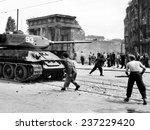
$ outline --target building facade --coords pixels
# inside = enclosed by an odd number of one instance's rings
[[[55,15],[50,15],[41,17],[33,18],[27,20],[28,28],[28,30],[29,34],[38,35],[45,37],[52,41],[69,41],[80,40],[84,40],[85,38],[85,34],[81,27],[76,20],[76,18],[77,17],[73,16],[58,14],[53,14]],[[72,56],[70,57],[73,58],[74,52],[74,45],[73,43],[71,44],[63,44],[51,45],[51,47],[49,47],[49,50],[55,52],[53,53],[57,53],[58,56],[61,56],[63,52],[70,52],[68,53]]]
[[[150,0],[132,0],[129,4],[127,8],[126,9],[126,16],[124,20],[124,30],[125,48],[127,53],[138,53],[141,55],[145,54],[143,53],[148,53],[150,56]]]

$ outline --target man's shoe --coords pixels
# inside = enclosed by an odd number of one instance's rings
[[[104,76],[102,73],[100,76]]]
[[[124,101],[125,102],[129,102],[129,98],[125,98]]]
[[[75,91],[79,89],[80,88],[79,84],[77,87],[76,85]]]
[[[147,105],[147,103],[145,99],[143,101],[143,105]]]
[[[66,88],[62,87],[64,88],[61,88],[61,91],[66,91]]]

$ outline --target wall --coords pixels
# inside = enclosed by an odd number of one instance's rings
[[[117,52],[121,52],[121,50],[122,50],[123,54],[124,52],[124,46],[123,44],[122,49],[121,48],[121,43],[119,42],[103,41],[94,41],[91,43],[85,43],[75,44],[75,51],[77,55],[76,59],[78,63],[79,61],[80,63],[80,57],[81,51],[83,51],[85,55],[86,59],[85,57],[86,62],[88,62],[88,57],[90,52],[94,53],[96,57],[97,53],[97,52],[104,53],[102,52],[110,53],[115,52],[116,55]]]

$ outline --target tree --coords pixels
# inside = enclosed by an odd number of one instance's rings
[[[11,16],[9,16],[7,22],[5,31],[7,32],[8,31],[14,32],[16,28],[15,21]]]

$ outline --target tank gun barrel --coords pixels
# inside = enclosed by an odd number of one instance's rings
[[[78,43],[93,43],[90,41],[53,41],[49,40],[49,45],[58,44],[65,44]]]

